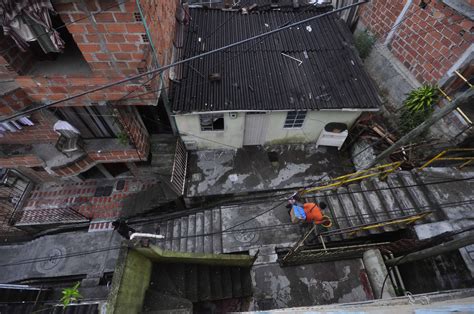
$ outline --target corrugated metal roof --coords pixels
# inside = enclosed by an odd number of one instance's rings
[[[378,108],[380,104],[375,87],[361,65],[356,53],[352,48],[352,36],[346,25],[333,14],[309,23],[271,35],[265,39],[235,47],[225,51],[183,64],[181,81],[175,85],[173,111],[180,112],[233,110],[283,110],[306,109],[371,109]],[[298,12],[267,11],[244,15],[240,13],[208,9],[190,9],[192,20],[185,30],[183,59],[192,56],[221,47],[276,28],[286,23],[305,19],[320,13],[314,10]],[[221,80],[211,81],[208,76],[213,73],[219,73]]]

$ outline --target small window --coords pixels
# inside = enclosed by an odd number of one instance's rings
[[[201,128],[201,131],[219,131],[224,130],[224,114],[203,114],[199,116]]]
[[[286,120],[285,121],[284,128],[301,128],[303,125],[306,115],[306,111],[289,111],[287,114]]]

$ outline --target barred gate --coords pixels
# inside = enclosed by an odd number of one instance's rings
[[[175,153],[172,170],[171,178],[170,183],[171,181],[171,186],[175,192],[179,195],[183,195],[185,190],[186,179],[188,160],[188,153],[186,149],[184,144],[179,137],[177,140]]]
[[[370,249],[374,249],[388,244],[391,242],[382,242],[380,243],[376,243],[344,246],[325,248],[324,247],[315,249],[302,248],[295,254],[287,254],[291,249],[277,249],[278,259],[281,266],[291,266],[311,263],[332,261],[346,259],[361,258],[364,252]]]

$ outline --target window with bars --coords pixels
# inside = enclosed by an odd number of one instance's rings
[[[224,130],[224,114],[203,114],[199,116],[200,121],[201,131],[220,131]]]
[[[303,125],[306,115],[307,111],[288,111],[287,116],[284,124],[284,128],[301,128]]]

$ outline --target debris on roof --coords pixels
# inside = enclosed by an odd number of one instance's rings
[[[229,110],[263,110],[356,109],[365,110],[379,108],[380,102],[375,87],[365,71],[353,47],[353,40],[349,28],[335,15],[329,15],[305,24],[285,30],[261,39],[241,45],[183,64],[177,73],[181,73],[175,88],[173,108],[174,112],[224,111]],[[275,29],[287,23],[305,19],[328,11],[327,7],[302,9],[289,11],[281,10],[253,11],[243,15],[235,11],[195,8],[190,10],[193,22],[184,28],[184,40],[181,55],[184,59]],[[219,73],[218,85],[211,77],[214,73]]]

